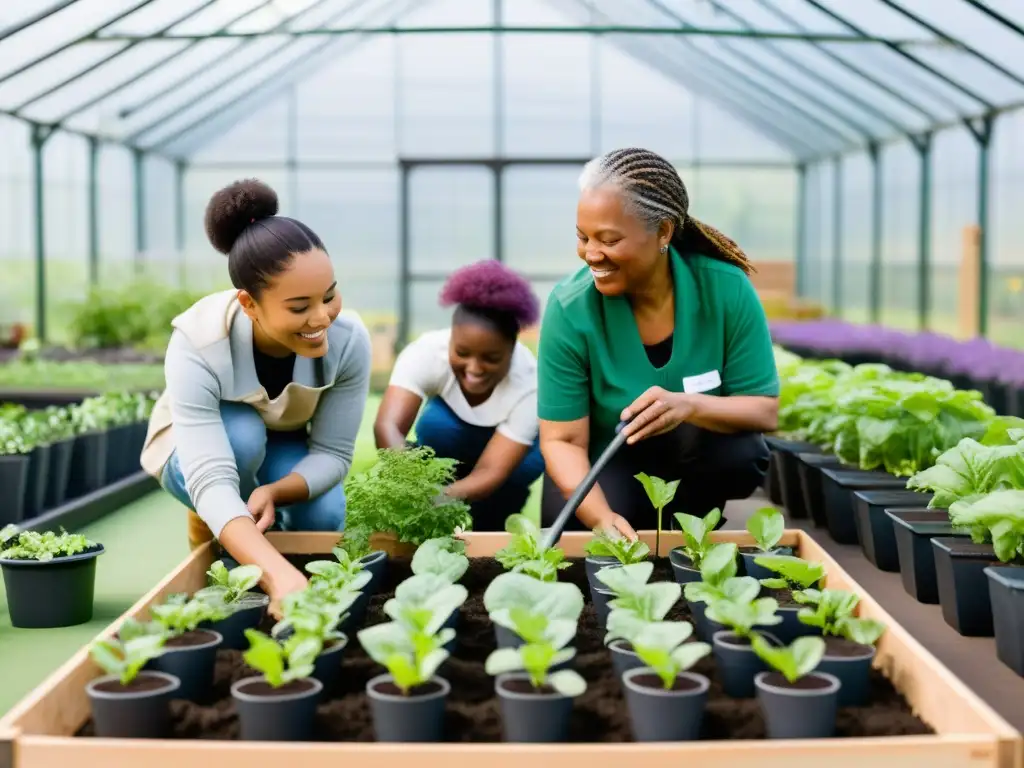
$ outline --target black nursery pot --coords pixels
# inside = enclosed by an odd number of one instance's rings
[[[840,683],[837,702],[839,707],[867,705],[870,692],[870,670],[877,651],[874,646],[861,644],[839,637],[827,636],[825,653],[816,671],[834,676]]]
[[[723,689],[727,696],[734,698],[753,698],[756,692],[754,680],[758,674],[767,670],[767,665],[754,652],[748,639],[740,637],[730,630],[721,630],[713,634],[712,643],[713,654],[722,684]],[[764,632],[755,627],[754,631],[776,646],[783,645],[773,633]]]
[[[932,539],[939,597],[944,620],[962,636],[975,636],[990,637],[994,634],[992,611],[985,569],[990,566],[1005,565],[1000,563],[991,545],[974,543],[968,539],[939,537]]]
[[[607,624],[607,619],[611,609],[610,602],[616,598],[616,594],[610,590],[604,589],[593,589],[591,592],[593,598],[595,610],[597,615],[598,626],[604,629]]]
[[[110,428],[107,432],[106,443],[106,452],[104,474],[104,484],[112,484],[122,479],[126,474],[127,461],[131,454],[132,444],[131,434],[132,426],[118,426]]]
[[[862,551],[867,559],[878,569],[887,572],[898,572],[900,568],[899,555],[892,521],[884,511],[888,508],[918,508],[925,509],[933,497],[933,493],[924,493],[903,489],[904,490],[854,491],[855,521]]]
[[[779,451],[777,455],[779,466],[779,478],[781,503],[790,518],[795,519],[805,519],[809,517],[809,513],[801,487],[799,468],[801,461],[800,456],[817,452],[821,453],[821,449],[811,444],[802,444],[800,451]]]
[[[371,595],[377,593],[385,583],[388,571],[389,559],[386,551],[378,550],[362,557],[359,562],[363,565],[363,568],[371,573],[372,577],[370,581],[365,587],[364,592]]]
[[[93,618],[96,567],[97,558],[105,551],[101,544],[92,549],[72,556],[59,557],[43,562],[32,560],[0,560],[6,592],[11,625],[18,628],[54,628],[80,625],[89,622]]]
[[[515,649],[520,647],[526,643],[521,637],[512,630],[498,624],[494,624],[495,641],[497,648],[508,648]]]
[[[769,590],[764,594],[774,596],[778,599],[780,605],[775,614],[782,619],[781,623],[771,626],[771,634],[785,645],[789,645],[799,637],[806,636],[821,635],[821,629],[804,623],[798,617],[799,611],[809,606],[797,604],[782,605],[783,599],[788,598],[789,590]]]
[[[91,704],[95,736],[101,738],[166,738],[171,730],[170,700],[177,695],[180,684],[179,679],[164,673],[152,671],[140,671],[128,686],[122,686],[117,675],[107,675],[90,681],[86,686],[86,692]]]
[[[598,589],[604,589],[605,585],[596,576],[597,572],[605,567],[614,567],[621,566],[620,562],[617,558],[610,556],[591,556],[585,557],[585,569],[591,591]]]
[[[1016,567],[989,566],[984,571],[988,581],[997,656],[999,660],[1014,671],[1017,675],[1024,676],[1024,570]]]
[[[200,627],[211,629],[221,634],[223,638],[221,647],[230,650],[246,650],[249,646],[249,642],[245,635],[245,630],[258,628],[266,612],[269,602],[269,596],[258,593],[250,593],[241,599],[238,610],[220,621],[214,622],[204,622]]]
[[[765,718],[768,737],[774,739],[789,739],[828,738],[834,735],[840,685],[840,681],[832,675],[820,672],[814,672],[791,684],[778,672],[763,672],[758,674],[755,681],[758,696]]]
[[[78,436],[73,444],[67,488],[66,500],[74,499],[100,489],[105,484],[106,476],[107,432],[94,432]]]
[[[674,576],[676,582],[682,585],[692,582],[697,582],[702,580],[699,569],[694,567],[689,557],[685,555],[681,548],[677,548],[670,551],[669,556],[670,563],[672,567]]]
[[[703,602],[688,602],[694,627],[694,633],[698,640],[709,642],[716,632],[728,629],[724,625],[714,622],[706,616],[707,604]]]
[[[782,505],[782,496],[780,478],[780,463],[775,451],[771,451],[769,455],[769,468],[765,476],[762,486],[771,503],[778,505]]]
[[[316,708],[323,689],[322,683],[314,678],[300,679],[276,688],[269,685],[261,675],[240,680],[232,685],[231,692],[238,714],[240,726],[240,739],[247,741],[310,741],[314,734]]]
[[[828,531],[833,540],[841,544],[859,544],[855,517],[853,492],[868,490],[891,490],[904,489],[906,485],[906,478],[897,478],[887,473],[878,471],[823,469],[821,473],[825,513]]]
[[[757,579],[774,578],[778,575],[755,562],[756,558],[769,555],[790,556],[794,555],[793,547],[777,547],[769,552],[763,552],[756,547],[744,547],[739,550],[741,568],[740,573]]]
[[[535,689],[526,673],[506,673],[498,676],[495,681],[495,688],[501,707],[505,742],[555,743],[566,741],[573,705],[573,699],[562,695],[552,688]]]
[[[180,681],[180,685],[173,697],[195,701],[203,699],[208,693],[213,681],[216,662],[217,650],[223,639],[220,634],[211,630],[198,629],[173,638],[164,644],[164,653],[148,662],[146,669],[171,675]]]
[[[951,537],[970,538],[954,531],[945,510],[920,510],[887,509],[886,514],[892,521],[898,554],[902,584],[907,593],[921,603],[930,604],[939,604],[934,551],[930,540],[937,537]]]
[[[377,742],[437,742],[443,740],[446,701],[450,691],[450,684],[444,679],[436,676],[406,696],[394,683],[390,674],[384,674],[371,679],[366,685]]]
[[[20,522],[24,519],[25,495],[28,482],[29,462],[29,455],[6,455],[0,457],[0,504],[0,528],[7,524]]]
[[[827,527],[827,522],[821,473],[823,469],[841,469],[844,465],[835,457],[828,454],[808,452],[797,454],[797,471],[800,489],[803,499],[803,503],[815,527],[823,528]]]
[[[30,519],[39,516],[45,508],[45,500],[50,467],[51,445],[38,445],[29,455],[28,468],[24,496],[23,519]]]
[[[627,640],[617,639],[608,644],[608,648],[611,656],[617,679],[621,681],[624,674],[630,670],[639,668],[644,666],[644,664],[633,650],[631,645]]]
[[[71,464],[76,438],[69,438],[50,445],[49,469],[45,492],[44,509],[53,509],[62,505],[66,500]]]
[[[637,742],[666,741],[685,741],[699,739],[710,683],[703,675],[686,672],[678,674],[671,689],[665,689],[661,679],[652,668],[642,667],[628,671],[623,677],[623,681],[633,736]]]
[[[348,638],[344,637],[333,642],[333,644],[323,650],[317,658],[314,664],[313,678],[321,682],[324,692],[332,692],[340,681],[344,652],[348,644]]]

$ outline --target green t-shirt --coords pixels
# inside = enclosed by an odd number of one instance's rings
[[[698,254],[684,259],[674,249],[670,250],[675,292],[675,319],[671,358],[662,368],[655,368],[648,358],[627,297],[604,297],[596,288],[587,266],[559,283],[549,296],[541,327],[538,355],[538,413],[540,420],[571,421],[590,416],[590,453],[592,461],[613,438],[622,410],[649,388],[656,385],[673,392],[688,391],[720,396],[739,395],[778,396],[779,382],[767,320],[761,302],[749,278],[739,267]]]

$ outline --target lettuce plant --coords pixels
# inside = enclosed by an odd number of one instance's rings
[[[510,543],[495,554],[495,559],[507,570],[525,573],[542,581],[556,581],[558,571],[570,567],[571,563],[566,561],[564,551],[557,547],[544,547],[542,542],[543,538],[539,527],[529,518],[521,514],[515,514],[507,517],[505,529],[511,536]]]
[[[711,652],[711,645],[701,642],[687,642],[693,631],[693,626],[686,622],[653,622],[647,624],[627,638],[639,659],[656,672],[666,690],[671,689],[674,682],[680,673],[686,671]]]
[[[575,649],[567,646],[575,636],[576,624],[565,621],[555,624],[542,613],[521,608],[514,608],[510,614],[511,620],[526,642],[517,648],[498,648],[490,654],[485,663],[485,669],[489,675],[498,675],[509,672],[525,671],[535,690],[549,686],[565,697],[580,696],[586,689],[586,682],[576,671],[565,669],[553,672],[549,671],[575,657]]]
[[[241,565],[229,571],[220,559],[213,563],[207,574],[210,582],[208,586],[197,591],[194,596],[201,600],[231,607],[241,607],[251,597],[252,591],[259,583],[264,573],[257,565]]]
[[[251,646],[243,654],[244,661],[256,671],[260,672],[267,683],[274,689],[295,681],[310,677],[313,673],[315,663],[322,650],[322,644],[314,636],[295,634],[282,643],[256,629],[246,629],[245,634]]]
[[[650,561],[618,567],[599,570],[595,576],[616,595],[608,604],[614,610],[625,610],[645,621],[659,621],[664,618],[681,596],[682,588],[677,582],[649,582],[654,566]]]
[[[684,543],[681,548],[683,552],[690,560],[694,568],[699,570],[704,557],[712,545],[711,534],[721,520],[721,509],[715,508],[708,513],[703,519],[684,513],[676,513],[675,518],[679,525],[684,537]]]
[[[712,601],[707,606],[705,616],[712,621],[730,628],[736,636],[749,638],[754,627],[768,627],[780,624],[783,619],[777,614],[778,601],[770,596],[751,600],[744,600],[738,597],[730,599],[723,598]]]
[[[623,564],[639,563],[645,560],[651,552],[649,546],[640,540],[630,541],[616,532],[598,529],[593,532],[594,537],[584,547],[586,554],[597,557],[613,557]]]
[[[40,562],[49,562],[56,558],[72,556],[87,551],[97,545],[82,534],[70,534],[63,530],[59,534],[52,531],[43,532],[27,531],[20,532],[13,526],[6,526],[0,541],[0,559],[19,560],[34,560]]]
[[[748,531],[754,539],[757,547],[762,553],[770,553],[776,549],[784,533],[785,523],[782,513],[774,507],[764,507],[757,510],[749,519],[746,526]]]
[[[965,499],[952,504],[949,509],[950,521],[954,528],[968,532],[975,543],[991,542],[997,558],[1002,562],[1008,562],[1024,558],[1024,490],[996,490],[973,501]]]
[[[271,635],[276,639],[289,630],[296,635],[307,635],[317,638],[325,648],[334,642],[344,639],[346,635],[336,629],[346,617],[346,612],[359,597],[359,593],[352,591],[331,592],[308,587],[306,589],[287,595],[282,599],[282,619],[271,629]]]
[[[570,638],[575,635],[576,627],[584,606],[584,595],[576,585],[565,582],[543,582],[522,573],[508,572],[495,577],[487,588],[483,597],[484,606],[492,622],[513,632],[517,632],[517,625],[512,616],[514,611],[541,614],[549,622],[545,631],[564,632],[567,626],[571,631]]]
[[[132,682],[145,665],[151,660],[163,654],[166,636],[159,633],[136,634],[129,639],[111,638],[97,641],[90,647],[90,657],[108,674],[118,676],[121,685],[125,686]]]
[[[780,590],[787,589],[793,592],[817,587],[825,576],[825,569],[820,563],[810,562],[794,556],[769,555],[755,557],[755,563],[777,574],[775,578],[761,579],[760,583],[766,588]]]
[[[154,623],[158,624],[170,638],[194,631],[202,622],[216,622],[225,618],[231,613],[222,604],[206,601],[196,598],[190,600],[185,593],[169,595],[164,604],[154,605],[149,609]]]
[[[797,638],[787,647],[775,648],[759,635],[755,633],[751,638],[751,644],[754,651],[764,662],[781,674],[791,684],[813,672],[823,658],[826,648],[826,644],[823,638],[815,636],[805,636]]]
[[[414,631],[428,635],[435,634],[468,597],[468,591],[464,586],[450,583],[445,577],[435,574],[427,573],[409,577],[397,586],[394,597],[385,602],[383,609],[384,613],[395,621],[406,624]]]
[[[811,589],[794,593],[794,598],[801,604],[815,606],[801,609],[798,613],[798,618],[802,623],[821,629],[823,635],[838,636],[863,645],[874,645],[885,631],[885,625],[876,620],[859,618],[854,615],[860,597],[853,592],[827,589],[822,590]]]
[[[634,476],[643,486],[650,502],[656,511],[656,552],[660,554],[660,536],[662,528],[662,517],[664,509],[674,498],[680,482],[679,480],[668,482],[660,478],[642,473]]]
[[[1024,430],[1007,430],[1007,436],[1020,438],[1009,444],[986,445],[970,438],[963,439],[954,447],[941,454],[934,465],[917,473],[908,479],[906,488],[934,494],[928,506],[937,509],[948,509],[960,501],[974,501],[991,492],[1002,490],[1024,490]]]
[[[465,554],[465,542],[450,536],[429,539],[419,546],[411,561],[411,569],[414,575],[431,574],[440,576],[450,583],[457,583],[469,568],[469,561]]]
[[[372,579],[372,573],[364,568],[361,562],[350,557],[347,551],[340,547],[335,547],[332,551],[336,560],[317,560],[306,564],[306,571],[314,575],[311,581],[318,588],[322,586],[332,591],[361,591]]]
[[[761,586],[757,579],[747,576],[737,576],[738,569],[737,556],[738,546],[733,543],[716,543],[709,549],[701,565],[701,581],[687,583],[684,588],[686,601],[708,603],[723,599],[746,603],[755,599],[760,593]]]

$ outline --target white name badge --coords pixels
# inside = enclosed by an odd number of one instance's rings
[[[700,393],[709,391],[721,386],[721,378],[719,370],[714,370],[701,374],[683,378],[684,393]]]

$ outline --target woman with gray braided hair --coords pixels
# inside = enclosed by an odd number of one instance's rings
[[[628,438],[577,511],[573,528],[616,530],[632,539],[637,529],[654,529],[657,515],[636,475],[643,473],[679,483],[674,502],[665,509],[665,528],[676,511],[702,516],[731,499],[747,498],[760,484],[768,468],[768,451],[761,434],[777,428],[779,383],[767,321],[758,296],[748,276],[753,267],[735,241],[689,215],[689,195],[674,166],[654,152],[632,148],[614,151],[589,162],[581,175],[577,219],[577,254],[586,264],[553,288],[543,317],[538,358],[538,409],[541,449],[547,467],[541,517],[550,524],[613,436],[621,420]]]

